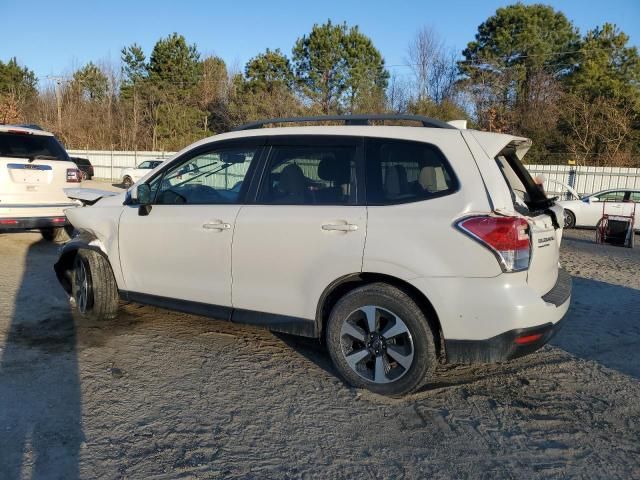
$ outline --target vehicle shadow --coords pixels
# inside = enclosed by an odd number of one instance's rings
[[[640,290],[584,278],[574,277],[572,303],[561,330],[550,343],[570,353],[584,359],[596,361],[605,366],[640,379]]]
[[[51,269],[57,249],[51,243],[40,241],[30,246],[26,256],[22,278],[16,297],[8,333],[2,348],[0,362],[0,478],[56,478],[73,479],[79,477],[79,449],[83,439],[81,419],[81,395],[76,348],[76,327],[67,301],[60,291]]]

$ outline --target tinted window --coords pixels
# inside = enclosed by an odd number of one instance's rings
[[[347,146],[272,146],[265,178],[262,185],[259,197],[259,203],[295,205],[343,205],[355,202],[355,166],[356,148]]]
[[[640,192],[630,192],[630,196],[629,200],[632,202],[640,203]]]
[[[431,145],[419,142],[385,139],[368,139],[366,149],[366,177],[367,203],[372,204],[402,203],[417,201],[444,195],[454,192],[457,187],[456,180],[450,167],[439,150]]]
[[[208,151],[190,158],[173,166],[163,174],[159,187],[157,177],[151,182],[152,191],[158,190],[155,203],[162,204],[218,204],[235,203],[239,201],[246,174],[257,151],[257,147],[240,148],[230,148]]]
[[[33,158],[37,156],[43,157],[48,159],[69,160],[65,150],[54,137],[50,136],[16,133],[12,133],[0,132],[0,155],[5,156],[23,158]]]

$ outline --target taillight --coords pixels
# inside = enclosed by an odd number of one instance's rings
[[[513,272],[525,270],[529,267],[530,255],[530,246],[529,225],[525,219],[518,217],[497,217],[479,216],[477,217],[468,217],[458,222],[457,225],[461,231],[467,234],[492,251],[497,258],[504,272]]]
[[[70,168],[66,170],[67,174],[67,183],[80,183],[81,181],[81,174],[80,170],[72,168]]]

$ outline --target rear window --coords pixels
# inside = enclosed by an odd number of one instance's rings
[[[0,132],[0,156],[22,158],[32,159],[39,158],[55,160],[68,160],[68,156],[65,150],[55,138],[51,136],[18,133]]]
[[[414,202],[447,195],[456,191],[458,184],[451,168],[442,153],[435,146],[420,142],[389,139],[368,139],[366,146],[366,182],[367,204],[378,205]]]

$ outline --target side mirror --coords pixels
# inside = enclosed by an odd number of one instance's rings
[[[597,197],[592,197],[594,196],[590,197],[589,198],[589,203],[598,202],[601,200]]]
[[[130,195],[132,203],[139,205],[149,205],[151,202],[151,193],[150,186],[145,183],[135,185],[131,188]]]
[[[144,184],[134,185],[130,191],[131,203],[139,206],[138,211],[139,216],[148,216],[152,208],[151,201],[151,192],[149,184],[142,183]]]

